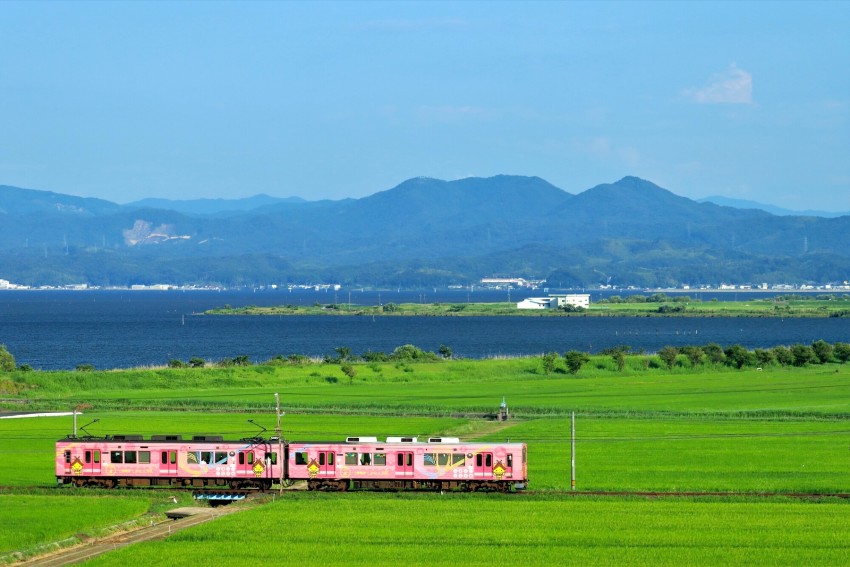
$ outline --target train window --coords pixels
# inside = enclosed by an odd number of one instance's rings
[[[423,462],[424,466],[436,466],[436,461],[434,453],[423,453]],[[399,466],[402,466],[402,463],[400,459]]]
[[[323,452],[319,452],[319,464],[320,466],[324,466],[325,464],[325,453]]]
[[[124,458],[124,462],[126,463],[135,464],[137,461],[137,455],[136,451],[125,451]]]
[[[198,453],[199,460],[201,464],[213,464],[213,451],[202,451]]]
[[[253,452],[249,452],[248,454],[247,452],[247,463],[249,464],[253,464],[254,460],[254,456]]]
[[[463,466],[465,463],[465,455],[463,454],[453,454],[452,457],[452,465]]]
[[[408,467],[412,467],[413,465],[413,453],[409,451],[406,455],[406,466]]]
[[[177,452],[175,451],[170,451],[170,464],[176,464],[177,462]]]
[[[345,464],[348,465],[357,465],[357,453],[355,452],[346,452],[345,455]]]
[[[506,458],[507,460],[507,468],[512,468],[513,455],[508,453]]]
[[[101,454],[100,450],[95,450],[94,453],[94,463],[100,463]]]
[[[476,454],[475,466],[477,467],[481,467],[483,463],[483,456],[480,454]]]
[[[370,453],[361,453],[360,456],[360,465],[369,466],[371,465],[372,457]]]
[[[197,464],[199,463],[198,454],[194,452],[187,452],[187,464]]]
[[[151,462],[150,451],[139,451],[138,456],[138,461],[139,463],[148,464]]]
[[[404,454],[402,453],[397,453],[397,466],[400,467],[404,466]]]
[[[71,452],[70,450],[66,450],[64,453],[65,462],[66,464],[70,464],[71,460]]]
[[[266,461],[270,461],[273,465],[277,464],[277,453],[275,452],[267,452],[265,455],[265,459]]]
[[[485,455],[485,467],[491,467],[492,465],[492,454],[489,454],[489,453]]]
[[[375,453],[374,456],[373,460],[373,464],[376,466],[385,466],[386,464],[386,454],[384,453]]]
[[[91,451],[85,451],[85,461],[87,464],[91,463]]]
[[[110,454],[110,462],[113,463],[122,463],[123,461],[123,452],[121,451],[111,451]]]
[[[295,465],[308,465],[308,454],[305,450],[305,452],[295,452]]]
[[[444,466],[448,465],[449,461],[449,454],[445,453],[439,453],[438,456],[438,465],[443,466]]]
[[[244,465],[245,463],[245,454],[241,452],[238,455],[238,464],[240,465]]]
[[[328,465],[333,465],[334,463],[334,453],[330,452],[328,454]]]
[[[215,455],[215,464],[219,465],[223,465],[228,463],[227,462],[228,457],[227,452],[216,452]]]
[[[161,454],[161,464],[167,464],[168,460],[168,452],[166,451],[162,451]]]

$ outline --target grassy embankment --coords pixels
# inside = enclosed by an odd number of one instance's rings
[[[377,305],[372,306],[342,303],[307,306],[288,305],[263,307],[253,305],[238,307],[227,306],[206,311],[207,315],[326,315],[389,316],[542,316],[569,317],[603,316],[728,317],[850,317],[850,297],[836,297],[830,300],[806,299],[760,299],[755,297],[750,300],[732,301],[702,301],[692,298],[671,298],[667,301],[606,303],[594,303],[587,309],[570,312],[559,310],[535,310],[517,309],[515,303],[502,302],[486,303],[408,303]]]
[[[532,489],[561,491],[569,488],[569,411],[577,411],[577,483],[579,491],[603,490],[825,493],[850,491],[850,367],[836,364],[739,370],[721,366],[655,368],[630,355],[622,372],[617,370],[610,357],[594,356],[575,377],[560,370],[545,374],[540,358],[416,363],[353,363],[357,375],[350,380],[335,363],[225,368],[136,370],[105,372],[21,372],[10,375],[16,391],[5,395],[7,407],[67,410],[87,403],[80,425],[99,417],[91,433],[216,433],[239,438],[256,432],[248,418],[273,428],[273,392],[280,392],[285,411],[284,432],[291,439],[341,439],[348,435],[455,435],[465,438],[522,440],[529,444],[529,467]],[[367,558],[389,553],[403,562],[447,564],[474,547],[478,565],[500,561],[629,563],[845,563],[849,558],[845,502],[808,503],[733,497],[723,501],[615,499],[578,499],[553,492],[542,496],[338,495],[292,495],[274,504],[221,519],[158,543],[146,544],[105,558],[103,565],[138,560],[154,564],[211,552],[221,557],[237,541],[252,551],[241,564],[303,562],[304,555],[321,558]],[[71,430],[71,417],[0,421],[0,485],[49,486],[53,481],[53,442]],[[61,516],[79,516],[78,507],[33,504],[57,525],[29,536],[28,541],[59,540],[67,533]],[[475,416],[496,409],[504,395],[517,419],[502,427]],[[12,519],[4,509],[1,520],[23,534],[34,529]],[[252,545],[254,537],[262,537],[264,545]]]

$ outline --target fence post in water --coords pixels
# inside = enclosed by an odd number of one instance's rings
[[[571,491],[575,491],[576,487],[575,464],[575,412],[573,411],[571,415]]]

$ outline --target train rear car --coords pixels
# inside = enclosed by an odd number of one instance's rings
[[[221,436],[195,436],[185,440],[179,435],[157,435],[146,439],[140,435],[112,435],[100,438],[81,438],[69,437],[56,442],[55,469],[58,484],[107,487],[162,486],[251,488],[268,489],[280,475],[277,444],[255,439],[225,441]]]
[[[390,437],[381,442],[373,437],[350,437],[344,442],[289,442],[287,457],[287,477],[293,480],[306,480],[310,490],[336,490],[361,489],[384,490],[490,490],[506,492],[526,487],[527,481],[527,446],[521,443],[465,443],[456,438],[431,438],[422,442],[414,437]]]

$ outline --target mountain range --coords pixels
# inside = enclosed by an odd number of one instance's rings
[[[758,209],[733,207],[683,198],[646,180],[631,176],[572,195],[537,177],[500,176],[449,181],[418,177],[364,198],[327,201],[276,198],[263,195],[237,200],[144,200],[122,205],[102,200],[0,185],[0,278],[28,285],[85,284],[122,286],[136,284],[213,284],[229,286],[321,282],[380,287],[412,287],[473,283],[486,276],[510,275],[546,279],[555,287],[584,287],[599,284],[658,286],[740,283],[832,282],[850,279],[850,216],[775,215]]]

